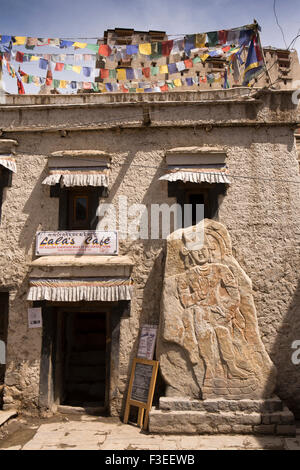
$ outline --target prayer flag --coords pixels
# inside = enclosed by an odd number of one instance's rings
[[[60,82],[60,80],[55,79],[54,78],[53,83],[54,88],[59,88]]]
[[[202,62],[201,61],[200,57],[198,56],[194,57],[192,60],[194,65],[195,64]]]
[[[39,61],[39,68],[46,70],[48,66],[48,61],[45,59],[44,58],[40,58]]]
[[[3,35],[1,37],[1,42],[2,44],[9,43],[11,41],[12,37],[13,36]]]
[[[52,46],[59,47],[60,45],[60,39],[58,38],[52,38],[48,39],[48,44]]]
[[[80,66],[72,66],[72,70],[76,73],[80,74],[82,67]]]
[[[74,42],[73,45],[74,48],[78,48],[82,49],[86,48],[87,44],[88,43]]]
[[[219,32],[218,30],[218,43],[221,44],[226,44],[227,40],[228,31],[224,30],[220,30]]]
[[[151,76],[155,76],[159,74],[159,67],[157,66],[151,66],[150,68],[151,72]]]
[[[30,57],[30,61],[38,61],[39,59],[39,57],[34,55],[31,55]]]
[[[15,60],[18,62],[22,63],[23,61],[24,53],[23,53],[19,51],[17,51]]]
[[[85,63],[87,61],[91,61],[92,59],[92,55],[90,54],[84,54],[83,56]]]
[[[181,87],[182,85],[181,79],[175,79],[173,82],[176,87]]]
[[[116,70],[112,69],[110,70],[109,71],[109,78],[115,79],[117,75],[117,74]],[[102,68],[101,70],[103,70]]]
[[[86,89],[91,89],[92,88],[91,83],[92,82],[83,82],[83,88]]]
[[[64,66],[64,70],[68,71],[72,71],[73,70],[73,66],[68,64],[65,64]]]
[[[206,33],[202,34],[196,34],[195,45],[196,48],[201,48],[205,47],[206,39]]]
[[[127,45],[126,48],[126,54],[129,55],[137,54],[139,50],[139,49],[138,45]]]
[[[133,80],[134,78],[134,72],[132,68],[127,68],[126,71],[126,76],[127,80]]]
[[[59,88],[62,88],[63,89],[67,87],[67,81],[65,80],[60,80],[59,84]]]
[[[188,77],[187,76],[186,81],[187,86],[192,86],[193,85],[193,81],[192,77]]]
[[[27,38],[26,37],[16,36],[15,37],[15,41],[13,41],[13,44],[16,45],[24,45],[26,41]]]
[[[209,47],[212,47],[217,45],[218,43],[218,31],[212,31],[214,32],[209,32],[207,33],[208,39],[208,43]]]
[[[254,31],[252,30],[242,30],[240,31],[239,42],[240,46],[244,46],[248,45],[251,39],[254,34]]]
[[[60,40],[60,48],[67,48],[73,46],[74,42],[72,41]]]
[[[243,86],[247,86],[252,79],[260,72],[263,67],[263,59],[256,35],[251,41],[247,57],[245,66],[244,75]]]
[[[209,56],[209,54],[202,54],[204,55],[200,56],[201,61],[204,63]]]
[[[168,67],[168,65],[163,65],[161,66],[160,67],[160,74],[165,74],[169,72]]]
[[[167,41],[163,41],[162,44],[162,55],[165,56],[169,56],[173,48],[173,44],[174,44],[173,40],[169,40]]]
[[[160,87],[162,93],[163,92],[167,92],[168,90],[169,89],[167,84],[164,85]]]
[[[192,48],[193,49],[195,47],[195,43],[196,35],[188,35],[186,36],[185,37],[185,43],[184,48],[187,55],[189,55]]]
[[[106,89],[108,92],[112,92],[113,90],[112,84],[110,83],[106,83],[105,85]]]
[[[96,53],[97,53],[99,49],[99,45],[97,44],[87,44],[86,48]]]
[[[169,74],[173,74],[178,72],[177,68],[176,63],[170,63],[172,64],[168,64],[168,66]]]
[[[77,82],[75,81],[71,81],[70,85],[72,89],[76,89],[77,87]]]
[[[117,69],[117,76],[118,80],[126,80],[126,70],[124,69]]]
[[[173,47],[171,53],[171,54],[175,54],[183,52],[184,39],[175,39],[173,43]]]
[[[139,53],[143,55],[151,55],[151,43],[141,43],[143,44],[139,44]]]
[[[185,68],[185,64],[184,61],[179,61],[181,62],[176,62],[176,66],[178,71],[180,72],[184,70],[185,70],[186,66]]]
[[[91,67],[82,67],[83,75],[86,77],[90,77],[91,73]]]
[[[150,58],[153,60],[158,59],[162,57],[162,43],[160,42],[154,42],[152,43],[151,44],[151,53]]]
[[[188,60],[184,60],[185,67],[188,69],[192,68],[193,66],[193,61],[190,59],[186,59]]]
[[[143,74],[146,78],[150,78],[150,67],[147,67],[142,69]]]
[[[19,94],[23,94],[21,95],[25,94],[24,86],[23,85],[22,80],[18,72],[16,72],[17,81],[18,93]]]
[[[227,34],[227,43],[230,44],[238,44],[239,39],[240,35],[240,31],[238,30],[229,30]]]
[[[53,70],[58,71],[62,71],[64,68],[64,63],[61,63],[57,62],[55,66],[55,69]]]
[[[105,44],[101,45],[100,45],[98,53],[103,56],[108,57],[111,55],[111,49],[109,45]]]
[[[100,69],[100,75],[101,79],[104,79],[109,78],[109,73],[111,72],[107,69]]]

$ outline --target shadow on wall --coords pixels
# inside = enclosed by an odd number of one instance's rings
[[[299,421],[300,418],[300,364],[293,363],[292,357],[294,352],[294,363],[296,355],[300,359],[300,347],[298,346],[299,354],[296,349],[291,348],[294,341],[300,341],[300,281],[299,281],[292,300],[288,307],[286,315],[283,317],[281,327],[277,335],[276,340],[270,353],[271,358],[276,365],[278,375],[277,380],[277,384],[282,384],[276,390],[276,394],[283,400]]]

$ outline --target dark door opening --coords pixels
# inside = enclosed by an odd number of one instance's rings
[[[107,352],[107,320],[108,316],[105,313],[67,312],[63,314],[62,361],[63,376],[62,393],[60,403],[64,405],[86,407],[104,407],[106,403],[106,394],[108,369]]]
[[[6,348],[7,338],[8,318],[9,292],[0,292],[0,410],[3,405],[3,394],[5,377],[6,363]]]

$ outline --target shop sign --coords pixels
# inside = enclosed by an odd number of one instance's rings
[[[51,255],[118,255],[118,235],[117,231],[57,231],[55,232],[37,232],[36,237],[36,256]]]

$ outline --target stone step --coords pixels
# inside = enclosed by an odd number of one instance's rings
[[[255,412],[231,411],[222,411],[212,412],[192,410],[193,411],[169,411],[152,408],[149,415],[149,430],[151,433],[168,434],[231,434],[274,434],[294,436],[296,432],[296,428],[293,414],[288,410],[265,413]]]
[[[250,399],[233,400],[229,400],[221,398],[201,400],[197,400],[183,397],[161,397],[159,401],[159,410],[182,411],[205,411],[209,412],[228,411],[262,412],[268,412],[283,411],[283,404],[279,397],[274,397],[267,399],[258,399],[254,400]]]
[[[10,419],[18,415],[17,411],[12,409],[13,410],[8,410],[6,411],[0,410],[0,427],[6,423]]]

